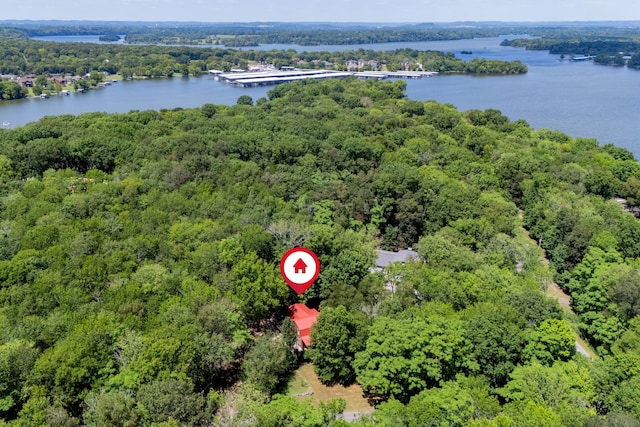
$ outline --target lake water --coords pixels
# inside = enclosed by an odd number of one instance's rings
[[[263,45],[259,49],[294,49],[301,51],[374,49],[372,50],[391,50],[405,47],[422,50],[436,50],[450,52],[465,60],[475,57],[505,60],[520,60],[530,68],[526,75],[481,77],[462,75],[441,76],[407,81],[407,96],[413,99],[436,101],[455,105],[459,110],[496,108],[513,120],[524,119],[535,128],[557,129],[575,137],[594,137],[602,144],[611,143],[629,149],[640,159],[640,71],[623,68],[600,66],[587,62],[560,61],[558,56],[542,52],[498,46],[503,37],[467,40],[360,45],[299,47],[291,45]],[[247,94],[255,100],[266,95],[272,87],[236,88],[214,81],[210,76],[119,82],[106,88],[68,96],[54,96],[50,98],[0,102],[0,122],[9,122],[11,127],[25,124],[47,115],[76,114],[93,111],[122,112],[133,110],[184,108],[197,107],[205,103],[233,105],[239,96]],[[73,41],[95,42],[98,36],[76,36]],[[461,50],[472,51],[472,55],[462,55]],[[66,41],[59,38],[46,38],[51,40]]]

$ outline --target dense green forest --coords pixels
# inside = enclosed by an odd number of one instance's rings
[[[235,106],[205,105],[200,108],[48,117],[20,128],[0,130],[0,417],[11,426],[209,426],[304,426],[347,425],[336,417],[346,403],[339,399],[317,406],[288,394],[285,383],[302,358],[310,359],[319,377],[328,384],[358,382],[376,409],[352,426],[571,426],[640,425],[640,222],[613,198],[625,197],[630,205],[640,204],[640,165],[627,150],[550,130],[534,130],[524,121],[511,122],[497,110],[459,112],[452,106],[406,99],[404,82],[346,80],[281,84],[256,101],[244,98]],[[319,280],[300,298],[280,278],[277,262],[287,250],[300,244],[316,252],[322,264]],[[294,337],[286,308],[298,300],[320,309],[311,348],[304,357],[290,351]],[[394,249],[414,247],[419,260],[372,273],[376,248]],[[576,316],[568,314],[542,292],[554,277],[571,295]],[[586,336],[600,357],[594,361],[575,352],[575,332]],[[535,241],[545,249],[551,262],[547,269]]]

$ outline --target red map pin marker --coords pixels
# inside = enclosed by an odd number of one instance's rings
[[[282,276],[287,284],[299,295],[305,292],[313,283],[318,277],[320,270],[320,263],[318,257],[309,249],[297,247],[290,250],[284,254],[280,262],[280,269]]]

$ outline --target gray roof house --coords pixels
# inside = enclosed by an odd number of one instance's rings
[[[404,264],[408,262],[420,259],[418,253],[409,248],[409,249],[400,250],[397,252],[381,250],[376,250],[377,255],[376,262],[376,268],[382,269],[386,267],[392,263],[397,262]]]
[[[419,254],[410,248],[404,250],[400,250],[397,252],[381,250],[376,250],[377,257],[374,268],[370,269],[371,272],[384,272],[384,274],[387,279],[385,286],[386,289],[393,293],[395,293],[397,283],[400,279],[400,276],[389,277],[385,270],[389,265],[397,262],[403,264],[413,261],[416,261],[420,259]]]

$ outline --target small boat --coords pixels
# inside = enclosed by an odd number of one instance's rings
[[[43,99],[49,98],[51,96],[48,94],[42,93],[44,94],[40,94],[39,97]]]
[[[3,121],[2,125],[3,127],[7,127],[10,126],[11,123],[7,121]]]

